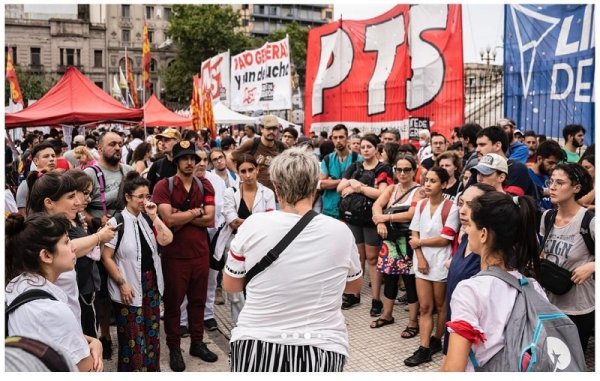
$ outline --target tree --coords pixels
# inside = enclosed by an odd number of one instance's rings
[[[199,73],[201,64],[204,60],[229,49],[233,56],[247,49],[251,44],[250,40],[241,32],[236,31],[240,26],[240,14],[229,6],[211,5],[174,5],[170,26],[167,33],[177,48],[177,55],[173,63],[169,67],[161,69],[161,75],[164,81],[168,100],[184,103],[190,101],[192,90],[192,79],[194,74]]]
[[[300,77],[300,83],[304,83],[305,70],[306,66],[306,58],[309,28],[302,26],[295,22],[293,22],[285,27],[274,32],[268,36],[268,41],[271,42],[282,40],[287,35],[289,36],[289,40],[291,52],[291,59]]]
[[[44,74],[37,74],[31,73],[24,69],[20,66],[16,64],[15,69],[22,94],[26,106],[29,100],[38,100],[44,95],[57,83],[59,79],[56,75]],[[8,106],[10,95],[10,86],[7,80],[5,82],[5,106]]]

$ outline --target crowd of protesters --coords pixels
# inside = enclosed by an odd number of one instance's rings
[[[231,371],[342,371],[349,352],[348,335],[342,312],[361,303],[363,272],[369,274],[371,329],[394,325],[394,304],[407,304],[409,313],[399,340],[419,337],[419,346],[404,362],[410,368],[431,361],[434,355],[443,351],[442,370],[473,371],[473,363],[486,364],[504,344],[503,330],[515,300],[515,291],[500,281],[472,276],[493,266],[507,271],[518,280],[529,276],[540,294],[567,315],[577,328],[583,353],[595,328],[595,255],[593,243],[595,232],[595,153],[593,144],[581,153],[586,131],[580,124],[563,127],[564,146],[532,131],[521,132],[510,118],[484,128],[472,122],[453,129],[451,137],[421,129],[418,142],[403,141],[397,129],[368,134],[339,124],[329,131],[303,136],[293,127],[283,129],[274,115],[265,115],[259,124],[219,129],[216,140],[205,130],[97,128],[86,135],[75,135],[70,148],[59,130],[29,132],[11,148],[5,145],[6,299],[9,305],[18,298],[37,294],[10,314],[6,333],[43,342],[63,356],[74,370],[101,371],[116,347],[118,371],[161,371],[161,319],[172,371],[185,371],[180,338],[190,336],[189,354],[211,363],[219,359],[204,341],[204,330],[215,330],[214,305],[228,303],[233,324],[230,359]],[[572,274],[568,291],[560,293],[545,284],[538,260],[550,260]],[[116,337],[111,337],[110,323],[116,324]]]

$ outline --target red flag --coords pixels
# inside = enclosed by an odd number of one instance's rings
[[[151,60],[150,49],[150,44],[148,36],[148,29],[146,23],[144,23],[143,32],[143,50],[142,48],[143,54],[142,60],[143,76],[143,80],[146,92],[150,92],[150,64]]]
[[[209,87],[203,91],[202,96],[202,127],[208,129],[210,133],[211,137],[216,138],[216,129],[212,104],[212,97],[211,92]]]
[[[126,72],[130,92],[134,105],[135,108],[139,108],[140,106],[134,79],[132,70],[133,60],[128,58],[127,59],[127,54],[126,57],[126,63],[127,69],[126,67],[127,74]]]
[[[200,131],[201,127],[200,92],[201,85],[199,77],[196,75],[194,75],[193,80],[193,91],[191,103],[192,125],[194,131]]]
[[[10,91],[11,97],[14,103],[18,103],[24,106],[23,98],[18,81],[16,72],[13,65],[12,60],[12,49],[9,48],[7,53],[6,74],[6,78],[10,85]]]

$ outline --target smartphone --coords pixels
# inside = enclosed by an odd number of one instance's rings
[[[119,229],[123,224],[124,223],[119,223],[119,224],[111,228],[111,230],[115,231]]]

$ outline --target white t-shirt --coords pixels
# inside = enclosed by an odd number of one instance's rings
[[[450,301],[451,311],[451,321],[464,321],[470,324],[473,329],[485,335],[486,340],[477,345],[472,345],[472,349],[479,365],[483,367],[504,345],[504,330],[513,308],[517,295],[517,290],[501,280],[491,276],[480,276],[461,281],[457,286]],[[541,287],[535,280],[528,278],[538,292],[546,299],[545,295]],[[509,273],[519,280],[523,277],[518,271],[510,271]],[[475,371],[472,364],[469,360],[464,371]],[[455,332],[449,327],[448,332]]]
[[[275,262],[253,279],[246,288],[247,297],[245,305],[231,334],[231,341],[253,339],[284,345],[309,345],[348,356],[349,347],[347,330],[341,308],[342,294],[347,282],[357,279],[362,273],[358,252],[352,233],[345,224],[328,216],[318,215],[310,223],[288,247]],[[239,229],[231,244],[225,270],[229,276],[240,278],[267,254],[300,219],[299,215],[277,211],[252,214]]]
[[[438,206],[432,217],[429,199],[419,200],[415,209],[415,213],[409,227],[410,230],[419,232],[421,240],[433,237],[441,236],[449,240],[453,240],[459,229],[460,225],[457,206],[453,203],[444,226],[442,226],[442,211],[445,200]],[[441,247],[436,247],[422,246],[421,249],[426,260],[429,266],[429,274],[423,274],[418,271],[418,255],[413,255],[413,269],[416,277],[422,279],[433,281],[446,281],[448,270],[444,265],[445,261],[450,258],[452,251],[452,244]],[[420,211],[422,202],[426,202],[423,212],[423,215]]]
[[[75,269],[62,273],[59,275],[54,284],[56,286],[60,288],[65,294],[67,298],[67,303],[78,321],[82,320],[81,319],[81,307],[79,303],[79,291],[77,281],[77,275]]]
[[[215,174],[209,171],[205,171],[205,178],[210,182],[213,187],[215,194],[215,222],[214,227],[208,228],[209,234],[212,240],[212,238],[218,229],[225,221],[223,213],[224,205],[224,193],[227,188],[225,182],[222,178]]]
[[[12,280],[6,288],[6,301],[9,305],[15,298],[26,290],[35,288],[45,290],[54,296],[58,300],[43,299],[32,301],[16,309],[10,316],[8,324],[9,335],[17,335],[24,336],[39,340],[58,349],[67,356],[75,365],[90,355],[89,346],[83,334],[80,321],[75,318],[72,311],[67,304],[67,297],[63,291],[55,285],[41,276],[33,274],[22,274]]]

